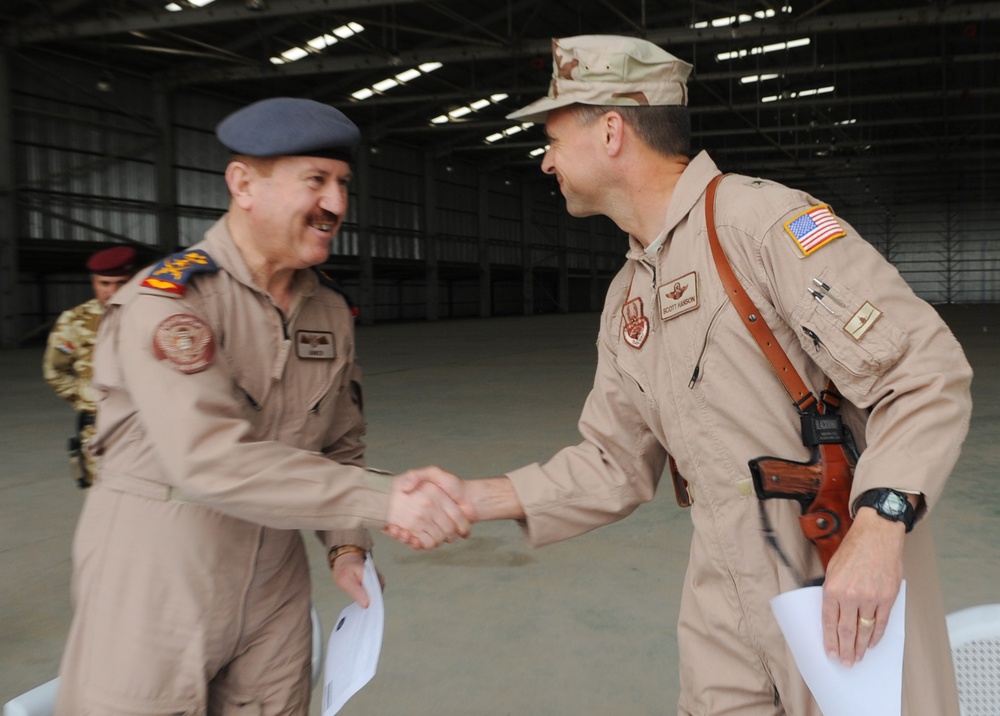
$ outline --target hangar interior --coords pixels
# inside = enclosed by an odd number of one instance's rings
[[[542,128],[505,121],[504,115],[545,93],[549,81],[551,37],[607,32],[646,37],[694,65],[689,89],[695,148],[708,150],[723,170],[769,178],[808,190],[860,230],[947,319],[975,366],[975,410],[968,442],[934,519],[947,610],[998,601],[1000,493],[996,488],[1000,331],[1000,195],[997,190],[1000,153],[1000,1],[953,0],[173,0],[1,0],[0,5],[0,346],[0,575],[0,703],[55,676],[70,621],[71,538],[85,494],[70,482],[63,445],[71,430],[71,410],[42,382],[40,346],[58,312],[90,297],[84,258],[107,244],[134,244],[147,262],[197,241],[228,203],[222,173],[227,157],[212,135],[217,122],[236,107],[270,96],[306,96],[340,108],[360,125],[365,140],[355,171],[350,214],[325,266],[361,304],[358,345],[364,364],[370,464],[394,471],[433,462],[464,476],[492,475],[538,460],[579,439],[574,425],[593,378],[597,308],[626,251],[624,237],[609,221],[568,217],[555,181],[538,171],[546,140]],[[377,561],[387,578],[385,643],[376,679],[346,706],[344,714],[403,713],[413,716],[524,713],[559,715],[668,713],[679,693],[676,618],[692,525],[666,488],[627,520],[568,542],[530,551],[512,523],[478,524],[471,539],[420,555],[375,534]],[[333,587],[319,543],[308,538],[316,607],[328,629],[348,600]],[[320,714],[318,689],[310,714]]]
[[[538,171],[546,140],[541,127],[507,121],[504,115],[545,93],[551,71],[551,37],[607,32],[645,37],[693,64],[690,93],[695,149],[707,149],[723,170],[766,177],[808,190],[856,227],[893,262],[921,295],[934,303],[996,303],[1000,294],[1000,252],[996,243],[1000,97],[1000,3],[959,0],[808,0],[793,3],[768,0],[590,0],[462,0],[7,0],[0,9],[0,340],[5,347],[40,341],[60,311],[88,297],[82,265],[89,252],[111,243],[135,244],[148,262],[197,241],[228,203],[221,175],[227,156],[212,135],[215,124],[235,107],[270,96],[306,96],[338,107],[360,125],[364,136],[349,215],[326,266],[361,306],[361,322],[515,315],[598,310],[608,281],[622,262],[626,244],[619,230],[603,218],[575,219],[566,215],[556,182]]]

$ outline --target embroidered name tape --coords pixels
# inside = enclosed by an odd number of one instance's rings
[[[690,272],[659,287],[658,295],[662,320],[668,320],[698,308],[699,302],[699,289],[697,272]]]
[[[329,332],[321,332],[300,330],[296,332],[296,349],[298,358],[313,359],[332,359],[336,357],[336,353],[333,334]]]

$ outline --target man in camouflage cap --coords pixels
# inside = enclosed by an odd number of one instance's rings
[[[93,352],[99,323],[110,299],[118,289],[125,285],[135,270],[136,250],[127,246],[116,246],[93,253],[86,262],[94,294],[93,298],[62,313],[49,335],[43,361],[43,377],[60,397],[68,401],[77,412],[77,434],[69,439],[70,469],[80,488],[90,487],[96,474],[95,457],[88,449],[95,430],[95,398],[91,381]]]
[[[556,178],[572,216],[606,215],[630,236],[627,261],[608,291],[601,324],[596,378],[579,423],[583,441],[558,453],[548,462],[511,471],[504,477],[467,481],[463,496],[479,519],[522,519],[529,542],[536,546],[566,539],[626,516],[652,497],[671,455],[677,466],[678,501],[690,506],[694,529],[678,627],[682,715],[821,716],[770,610],[770,599],[824,575],[823,564],[799,525],[800,507],[796,500],[757,499],[747,462],[766,454],[806,463],[815,444],[801,428],[799,411],[732,305],[708,243],[707,191],[717,186],[714,225],[737,275],[812,396],[819,396],[832,379],[844,398],[841,413],[864,449],[856,466],[850,500],[853,523],[825,571],[822,618],[825,647],[831,658],[851,667],[881,640],[904,576],[907,581],[902,713],[958,716],[957,700],[928,515],[938,501],[968,429],[971,371],[958,343],[933,308],[914,295],[893,267],[831,208],[807,194],[763,179],[723,174],[705,152],[691,158],[686,81],[691,66],[647,41],[626,37],[578,36],[553,41],[554,74],[547,95],[509,117],[545,123],[550,142],[541,169]]]

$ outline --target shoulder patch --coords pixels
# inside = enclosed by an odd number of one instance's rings
[[[359,315],[359,308],[338,282],[320,269],[313,267],[313,270],[316,274],[320,284],[332,290],[342,296],[348,305],[352,315],[356,317]]]
[[[188,281],[196,273],[213,273],[220,270],[212,258],[203,250],[197,249],[176,253],[160,261],[142,282],[140,286],[154,289],[177,296],[183,296],[186,290]]]
[[[833,240],[845,236],[846,232],[839,223],[828,205],[823,204],[812,207],[796,216],[784,225],[785,230],[805,257]]]

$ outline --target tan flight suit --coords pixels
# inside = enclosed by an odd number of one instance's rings
[[[297,272],[290,315],[285,316],[267,293],[256,287],[222,220],[209,229],[204,242],[150,270],[153,286],[186,284],[183,296],[143,285],[148,269],[115,294],[101,327],[94,373],[100,408],[95,448],[101,455],[100,474],[84,505],[74,544],[73,621],[60,673],[58,714],[306,714],[310,689],[310,579],[300,528],[320,530],[327,546],[349,543],[370,547],[369,526],[383,526],[388,504],[385,480],[363,469],[363,417],[354,350],[353,318],[344,297],[322,284],[311,269]],[[208,343],[203,332],[171,354],[162,339],[177,321],[211,329]],[[179,267],[204,262],[206,253],[219,267],[178,280]]]
[[[43,361],[43,374],[46,381],[60,397],[68,401],[78,413],[80,452],[83,462],[73,470],[81,470],[80,478],[84,484],[91,484],[96,471],[95,458],[87,448],[94,435],[95,395],[91,384],[93,351],[99,323],[104,313],[104,308],[96,297],[62,313],[49,335]]]
[[[624,517],[652,496],[670,451],[693,489],[693,534],[678,627],[681,679],[680,713],[717,716],[725,714],[820,716],[771,614],[769,599],[801,585],[762,536],[762,523],[748,471],[747,460],[764,455],[807,461],[792,402],[726,297],[710,253],[705,220],[704,191],[719,169],[702,153],[685,170],[670,201],[660,247],[649,256],[633,238],[626,265],[610,286],[601,323],[596,378],[578,425],[584,441],[557,454],[547,464],[527,466],[509,475],[525,511],[527,537],[534,546],[562,540]],[[805,255],[785,226],[818,202],[804,193],[735,174],[722,180],[716,204],[719,237],[742,283],[800,374],[817,395],[831,377],[849,402],[844,414],[865,450],[857,466],[852,499],[870,488],[887,487],[922,493],[928,510],[936,506],[966,434],[971,410],[971,370],[958,343],[933,308],[915,296],[896,271],[846,223],[840,222],[846,233]],[[957,700],[930,529],[924,518],[905,539],[906,618],[903,701],[906,716],[957,716]],[[805,578],[822,575],[815,549],[801,534],[798,503],[777,499],[764,502],[782,550]],[[822,302],[809,292],[815,278],[830,287]]]

